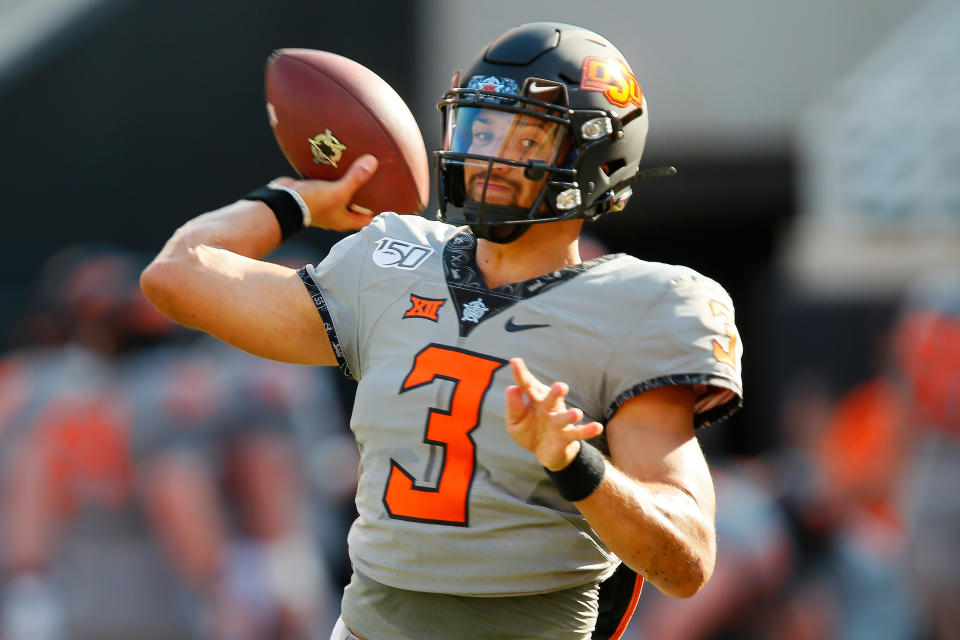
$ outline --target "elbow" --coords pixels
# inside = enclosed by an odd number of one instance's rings
[[[171,286],[171,277],[170,270],[158,258],[149,264],[141,273],[139,282],[141,290],[146,298],[161,312],[170,317],[169,305]]]
[[[162,268],[159,264],[157,258],[141,272],[139,280],[140,289],[145,296],[154,306],[158,306],[158,302],[163,296],[165,275]]]
[[[707,583],[713,574],[716,561],[717,549],[715,531],[709,522],[700,527],[696,540],[692,545],[690,561],[687,566],[687,570],[675,593],[671,594],[675,597],[682,598],[688,598],[699,592]]]
[[[179,297],[184,291],[183,283],[187,277],[184,272],[186,267],[177,260],[159,256],[143,270],[140,276],[140,288],[144,295],[159,311],[172,320],[181,324],[185,324],[179,301]]]
[[[664,573],[647,577],[662,593],[668,596],[681,599],[690,598],[700,591],[710,579],[713,571],[712,563],[693,560],[688,565],[668,574]]]
[[[696,535],[685,543],[678,543],[673,554],[667,554],[666,558],[670,558],[655,570],[646,572],[648,579],[664,594],[672,597],[684,599],[694,596],[705,586],[713,574],[716,561],[716,540],[712,526],[699,527]]]
[[[680,547],[679,556],[682,560],[676,567],[676,572],[673,584],[667,586],[667,595],[679,598],[689,598],[699,592],[712,577],[716,563],[717,551],[716,529],[713,518],[698,510],[695,517],[691,517],[686,528],[686,535],[679,536],[677,541]]]
[[[657,586],[667,595],[676,598],[684,599],[692,597],[704,587],[712,574],[712,567],[709,569],[703,566],[690,567],[691,568],[676,580],[662,586]]]

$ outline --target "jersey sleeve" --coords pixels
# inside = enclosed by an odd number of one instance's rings
[[[354,372],[358,372],[359,355],[358,350],[359,316],[360,312],[358,301],[361,288],[361,275],[367,240],[369,226],[337,242],[328,254],[317,266],[307,265],[297,271],[312,298],[323,322],[339,367],[347,377],[357,379]]]
[[[735,323],[733,304],[728,294],[719,284],[690,270],[682,270],[664,282],[665,289],[655,302],[640,311],[635,325],[615,350],[605,371],[607,403],[604,419],[609,420],[626,401],[644,391],[666,385],[692,385],[699,393],[695,407],[697,427],[724,418],[740,407],[742,395],[741,362],[743,348]]]
[[[369,331],[370,324],[363,321],[375,318],[389,300],[390,295],[375,295],[374,290],[389,288],[391,281],[400,274],[410,273],[436,251],[428,245],[430,241],[423,231],[428,222],[418,216],[384,213],[375,217],[366,227],[336,243],[324,260],[317,266],[307,265],[299,270],[299,274],[311,296],[324,324],[339,366],[346,376],[358,380],[362,374],[364,331]]]

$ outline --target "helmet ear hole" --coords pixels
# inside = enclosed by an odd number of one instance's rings
[[[621,169],[626,166],[626,162],[623,158],[618,158],[602,164],[600,167],[603,172],[608,178]]]
[[[464,203],[465,199],[464,171],[462,163],[447,161],[440,158],[441,170],[438,174],[441,189],[447,201],[457,207],[462,207]]]

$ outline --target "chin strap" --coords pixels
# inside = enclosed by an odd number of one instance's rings
[[[598,200],[594,214],[586,218],[592,222],[605,213],[615,213],[623,210],[633,193],[631,185],[650,178],[675,176],[678,172],[674,166],[662,166],[642,171],[619,183],[614,187],[607,191],[604,198]]]
[[[522,224],[520,225],[471,225],[471,228],[477,238],[481,238],[499,244],[507,244],[514,241],[524,234],[531,224]]]
[[[616,191],[636,183],[650,178],[663,177],[669,177],[677,174],[677,169],[672,166],[661,166],[641,171],[630,178],[617,185]]]
[[[529,227],[531,223],[523,224],[498,224],[499,220],[485,220],[481,223],[474,222],[469,224],[476,237],[500,244],[506,244],[512,242],[521,236]],[[511,206],[485,204],[481,208],[480,203],[473,201],[466,201],[464,205],[464,213],[479,219],[481,211],[500,215],[505,220],[515,220],[529,212],[525,209]]]
[[[598,210],[591,216],[586,216],[589,221],[596,220],[601,214],[617,212],[623,210],[632,194],[631,185],[651,178],[675,176],[678,170],[672,166],[662,166],[641,171],[629,178],[621,182],[607,192],[606,201],[601,203],[602,210]],[[507,244],[517,239],[529,228],[530,224],[518,225],[500,225],[493,222],[481,225],[470,225],[476,236],[500,244]],[[496,205],[484,205],[492,211],[499,210],[512,213],[515,208]],[[480,208],[477,202],[468,202],[464,204],[465,211],[479,212]],[[505,233],[503,227],[513,226],[509,233]]]

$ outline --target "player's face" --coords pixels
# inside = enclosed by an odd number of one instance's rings
[[[558,145],[560,126],[535,117],[480,108],[472,123],[468,153],[525,162],[535,160],[552,164]],[[491,167],[489,163],[476,160],[467,160],[464,166],[465,187],[468,199],[498,205],[528,207],[532,206],[546,179],[535,181],[524,178],[524,168],[494,162]]]

